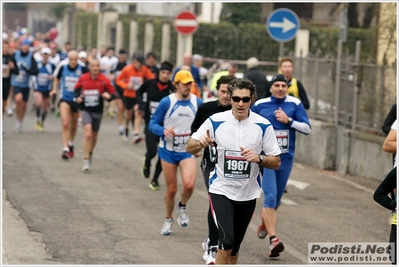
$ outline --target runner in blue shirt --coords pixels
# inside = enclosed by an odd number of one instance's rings
[[[189,224],[189,218],[186,211],[186,205],[193,192],[195,184],[197,163],[194,156],[185,151],[185,146],[191,135],[191,125],[194,119],[199,106],[202,104],[202,100],[190,92],[192,83],[194,79],[191,73],[185,70],[180,70],[176,75],[174,79],[174,83],[176,87],[176,92],[162,98],[151,119],[148,127],[151,132],[160,137],[158,153],[161,160],[162,169],[164,173],[167,188],[165,194],[166,218],[160,234],[169,236],[172,232],[173,221],[172,214],[174,207],[175,197],[177,190],[177,168],[180,167],[182,179],[183,188],[181,192],[181,199],[178,204],[177,209],[179,216],[177,221],[180,226],[185,227]]]
[[[267,169],[263,169],[263,174],[262,187],[264,194],[264,202],[261,216],[262,221],[257,230],[258,237],[262,239],[269,233],[270,245],[270,250],[269,257],[278,257],[280,252],[284,251],[284,245],[276,235],[276,211],[280,204],[282,196],[292,169],[294,160],[295,142],[296,131],[305,134],[310,134],[311,130],[310,124],[304,107],[300,100],[292,96],[287,96],[288,82],[286,78],[281,74],[277,74],[271,79],[270,97],[261,99],[255,102],[251,109],[253,111],[264,117],[270,121],[274,128],[276,136],[281,152],[281,165],[277,170]]]
[[[36,116],[37,120],[35,125],[35,129],[39,132],[44,132],[44,122],[48,111],[49,103],[49,94],[52,89],[52,85],[53,73],[56,67],[48,60],[51,53],[51,48],[45,47],[41,49],[42,61],[37,63],[38,69],[38,73],[34,80],[34,96],[36,111]]]

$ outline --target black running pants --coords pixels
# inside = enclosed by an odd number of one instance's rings
[[[239,251],[242,242],[256,206],[256,199],[245,201],[236,201],[228,199],[227,196],[210,193],[211,206],[213,210],[214,218],[215,222],[218,227],[219,235],[219,249],[226,250],[232,249],[231,255],[236,256]]]

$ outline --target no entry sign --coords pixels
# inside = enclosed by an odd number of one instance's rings
[[[177,32],[185,35],[189,35],[195,33],[198,28],[198,24],[196,15],[194,13],[187,11],[185,11],[180,13],[175,17],[174,24],[175,29]]]

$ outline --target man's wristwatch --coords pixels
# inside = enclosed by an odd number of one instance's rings
[[[256,163],[259,164],[263,161],[264,158],[263,155],[258,155],[259,159],[260,160]]]
[[[291,117],[288,117],[288,124],[291,124],[293,120]]]

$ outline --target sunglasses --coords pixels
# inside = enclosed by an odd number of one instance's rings
[[[247,102],[251,101],[252,98],[248,96],[241,98],[237,96],[232,96],[231,98],[234,102],[239,103],[241,100],[245,103],[249,103]]]

